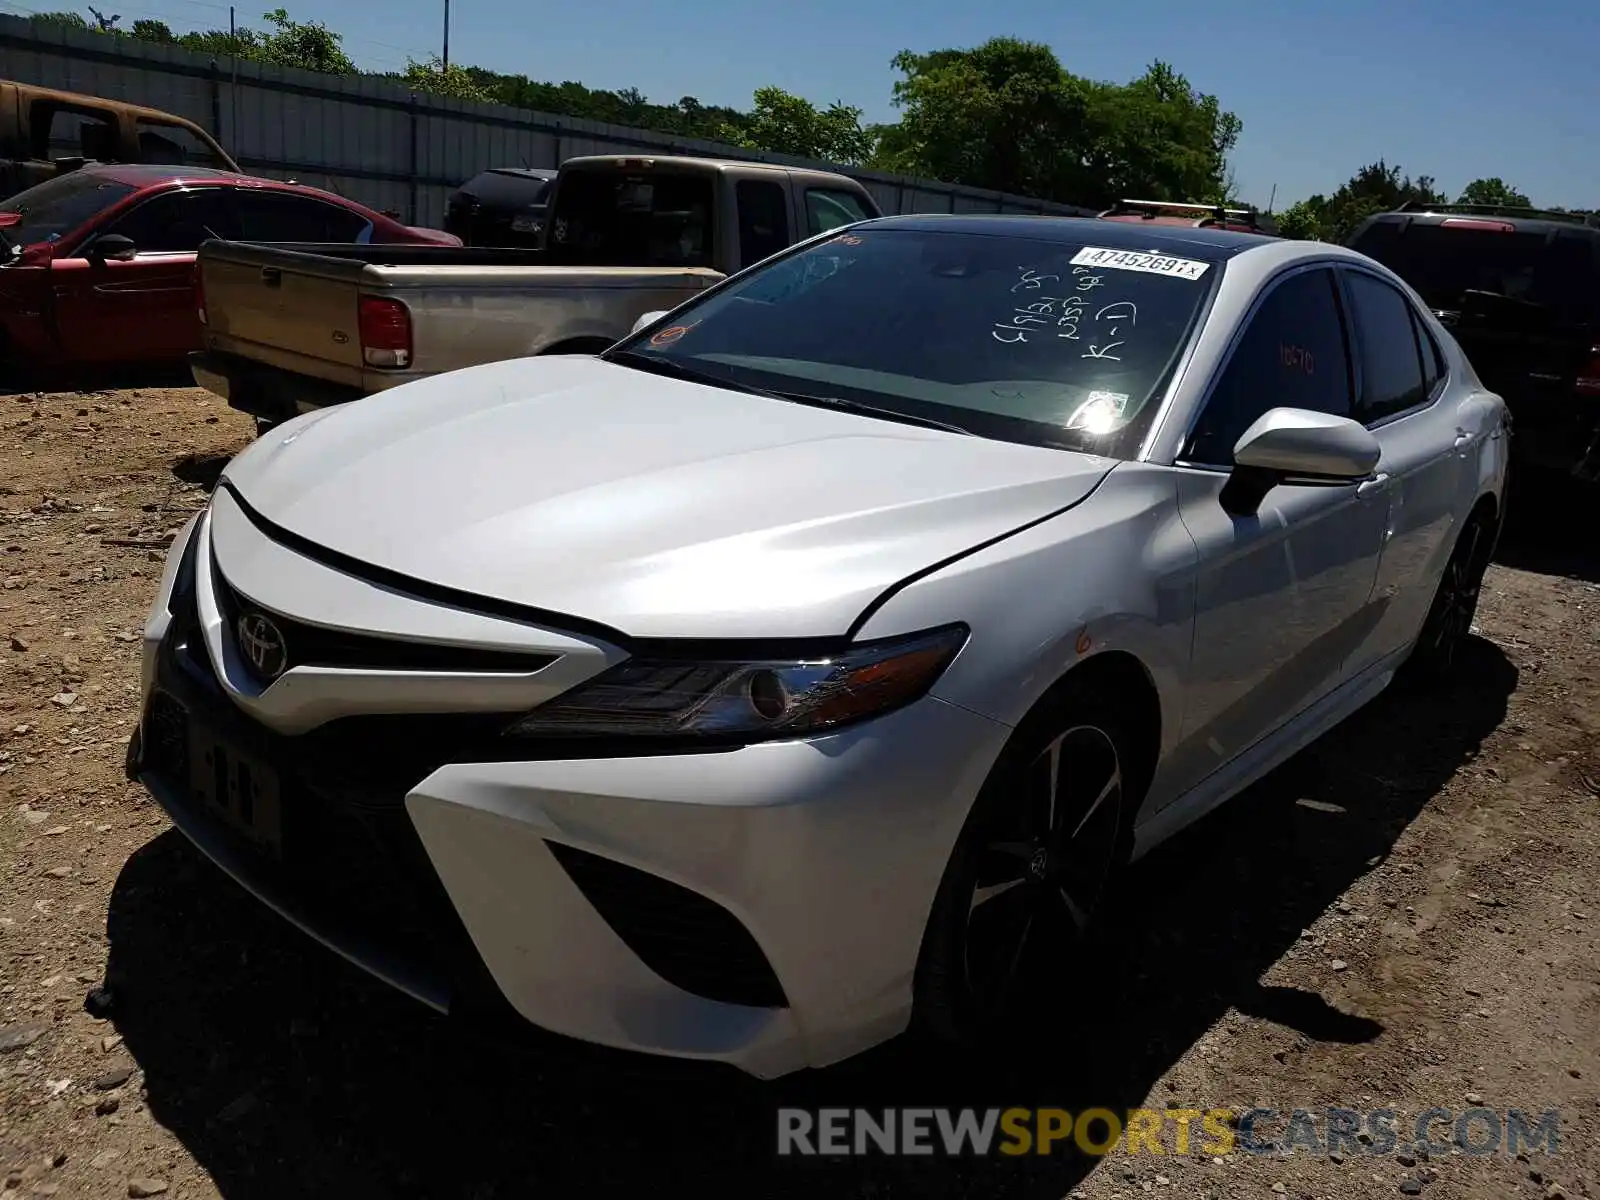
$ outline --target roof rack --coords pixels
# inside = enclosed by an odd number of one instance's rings
[[[1184,214],[1213,219],[1219,223],[1240,222],[1247,224],[1252,228],[1261,228],[1260,215],[1255,208],[1228,208],[1222,205],[1214,205],[1161,201],[1122,199],[1110,208],[1099,214],[1100,217],[1136,214],[1152,217],[1165,213]]]
[[[1408,199],[1392,211],[1408,213],[1434,213],[1490,216],[1565,221],[1600,228],[1600,217],[1592,213],[1575,213],[1540,209],[1529,206],[1435,203],[1423,203]]]

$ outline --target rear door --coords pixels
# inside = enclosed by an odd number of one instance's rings
[[[1374,434],[1383,449],[1378,470],[1389,479],[1390,509],[1373,597],[1374,622],[1363,641],[1353,651],[1347,672],[1355,675],[1408,646],[1420,628],[1453,540],[1457,522],[1470,502],[1472,439],[1455,406],[1448,403],[1446,365],[1439,348],[1404,293],[1376,274],[1359,268],[1341,268],[1359,383],[1355,416]]]
[[[155,195],[102,226],[72,257],[57,259],[50,266],[59,340],[70,359],[81,363],[143,361],[177,358],[200,346],[200,328],[194,288],[194,263],[199,244],[209,238],[231,236],[232,225],[223,187],[204,187],[169,191]],[[137,251],[133,260],[92,262],[85,256],[96,239],[113,234],[131,238]]]

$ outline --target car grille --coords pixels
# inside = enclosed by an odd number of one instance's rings
[[[533,673],[555,661],[556,655],[506,651],[413,642],[353,633],[311,625],[261,608],[231,587],[218,571],[214,571],[213,588],[229,637],[237,638],[238,619],[248,614],[264,614],[282,635],[286,656],[285,670],[298,666],[313,666],[384,670]]]
[[[692,994],[724,1003],[760,1007],[787,1007],[787,1001],[779,980],[755,939],[737,917],[710,899],[649,873],[563,844],[546,842],[553,855],[618,937],[649,967],[668,982]]]

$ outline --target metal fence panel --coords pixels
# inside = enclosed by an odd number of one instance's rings
[[[212,132],[245,169],[267,176],[299,179],[419,224],[439,225],[450,189],[492,166],[552,167],[578,155],[625,153],[685,154],[762,161],[837,171],[861,181],[885,212],[991,213],[1012,212],[1094,215],[1090,209],[956,185],[816,162],[694,139],[517,109],[412,95],[394,82],[366,77],[345,78],[205,56],[177,48],[65,27],[54,23],[0,15],[0,78],[138,103],[184,116]]]

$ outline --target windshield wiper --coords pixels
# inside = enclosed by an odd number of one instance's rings
[[[803,404],[836,409],[921,427],[941,430],[971,436],[971,431],[953,423],[933,418],[910,414],[890,408],[876,406],[840,397],[816,395],[785,391],[773,391],[766,394]]]
[[[764,388],[687,365],[680,361],[629,350],[605,351],[600,357],[604,360],[669,377],[721,387],[750,394],[820,407],[832,408],[917,426],[936,429],[972,436],[971,431],[953,423],[843,398]]]
[[[772,398],[784,398],[775,393],[737,381],[716,373],[685,365],[677,360],[630,350],[605,351],[599,356],[602,360],[664,376]]]

